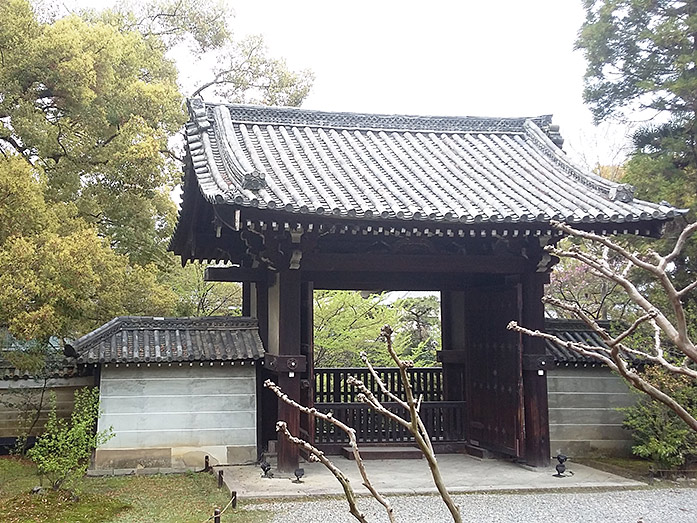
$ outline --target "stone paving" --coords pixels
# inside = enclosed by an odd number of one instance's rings
[[[454,493],[501,491],[527,491],[561,489],[615,489],[645,487],[644,483],[629,479],[571,462],[567,462],[568,468],[574,474],[561,478],[555,477],[555,467],[532,468],[504,460],[483,460],[463,454],[445,454],[437,456],[441,473],[449,490]],[[301,483],[294,482],[294,474],[277,472],[275,462],[269,458],[274,478],[263,478],[261,469],[255,465],[231,466],[222,467],[226,484],[231,491],[236,491],[239,499],[300,498],[342,495],[343,491],[338,481],[324,466],[318,463],[302,463],[305,473]],[[364,462],[370,479],[379,492],[386,494],[430,494],[436,492],[426,460],[405,459],[401,460],[377,460]],[[359,494],[369,494],[362,484],[355,462],[335,455],[332,460],[350,479],[352,487]]]

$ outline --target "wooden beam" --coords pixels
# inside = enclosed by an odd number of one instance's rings
[[[302,271],[303,281],[312,281],[316,290],[363,290],[386,291],[435,291],[444,289],[453,290],[463,290],[474,284],[489,281],[493,284],[501,280],[501,275],[450,274],[442,273],[424,274],[416,270],[412,272],[393,273],[387,271],[382,273],[374,272],[328,272]]]
[[[417,272],[421,274],[438,273],[457,273],[510,274],[526,272],[530,267],[530,262],[522,257],[513,257],[486,255],[472,255],[468,256],[448,255],[407,255],[361,254],[309,253],[304,256],[301,262],[301,267],[304,271],[321,272],[353,271],[370,272]]]
[[[234,266],[236,267],[208,267],[205,269],[204,278],[205,281],[225,282],[267,282],[268,272],[266,269],[256,269]]]

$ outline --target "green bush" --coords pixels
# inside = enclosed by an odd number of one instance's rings
[[[697,461],[697,432],[691,430],[671,409],[643,394],[635,405],[624,409],[626,416],[623,426],[631,430],[636,444],[632,449],[635,455],[651,460],[659,469],[674,469],[691,465]],[[687,377],[671,375],[660,367],[653,366],[644,370],[644,375],[649,381],[671,397],[693,414],[697,414],[697,383]]]
[[[51,393],[49,400],[49,412],[44,434],[38,440],[34,447],[27,454],[36,464],[42,483],[45,478],[54,490],[62,488],[73,490],[78,480],[83,477],[87,469],[92,452],[99,446],[113,437],[112,429],[96,432],[96,423],[99,416],[99,391],[95,388],[76,389],[74,407],[70,420],[58,418],[56,411],[56,393]]]

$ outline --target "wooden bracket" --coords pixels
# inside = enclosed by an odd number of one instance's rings
[[[522,369],[525,370],[539,371],[540,370],[547,370],[552,367],[552,361],[550,357],[546,355],[542,354],[523,354],[522,361]]]
[[[264,365],[268,370],[279,373],[284,372],[305,372],[307,367],[305,355],[276,355],[266,353],[264,359]]]

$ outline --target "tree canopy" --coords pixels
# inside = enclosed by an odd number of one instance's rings
[[[394,347],[399,356],[405,359],[414,361],[416,366],[433,366],[436,362],[436,352],[440,347],[440,305],[436,296],[411,297],[390,301],[385,294],[364,294],[354,291],[326,291],[316,290],[314,294],[314,362],[316,367],[359,367],[364,365],[359,354],[365,352],[373,366],[390,366],[395,365],[379,339],[380,329],[385,325],[393,325],[395,336]]]
[[[626,107],[631,106],[669,113],[673,116],[693,117],[697,108],[697,72],[695,68],[697,27],[697,3],[691,0],[583,0],[586,20],[579,34],[576,46],[584,51],[587,62],[585,98],[598,122]]]
[[[586,20],[579,34],[576,46],[584,52],[587,62],[585,98],[597,121],[616,116],[643,121],[633,138],[633,151],[625,165],[622,181],[633,184],[637,188],[636,197],[656,201],[664,201],[682,208],[692,208],[697,202],[697,66],[697,3],[693,0],[584,0]],[[677,281],[687,282],[694,277],[697,242],[692,238],[675,261]],[[679,219],[668,227],[669,239],[674,240],[686,222]],[[685,219],[693,221],[693,211]]]
[[[157,281],[157,274],[153,266],[131,265],[127,257],[114,251],[105,239],[99,236],[94,226],[81,219],[73,203],[48,203],[45,197],[46,185],[31,167],[18,156],[0,157],[0,289],[0,323],[22,338],[47,339],[50,335],[71,336],[90,330],[98,322],[123,314],[164,314],[173,308],[178,299],[172,291]]]
[[[637,186],[639,197],[667,201],[677,206],[690,207],[694,205],[697,162],[696,131],[697,115],[697,4],[694,0],[584,0],[586,20],[579,34],[576,46],[583,51],[587,61],[584,98],[591,109],[597,123],[612,115],[650,122],[641,126],[634,136],[634,151],[627,165],[624,180]]]
[[[259,36],[243,42],[233,41],[226,2],[155,0],[143,3],[121,4],[108,10],[50,11],[24,0],[0,1],[0,323],[19,336],[79,335],[119,314],[172,314],[190,311],[191,293],[185,290],[173,256],[166,251],[177,209],[170,195],[181,170],[177,137],[186,119],[178,73],[171,51],[190,54],[190,61],[203,60],[209,52],[216,56],[210,75],[214,80],[196,88],[198,96],[219,93],[235,101],[299,104],[313,81],[310,73],[289,71],[282,60],[268,56]]]

